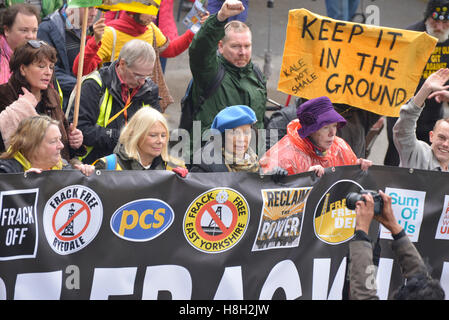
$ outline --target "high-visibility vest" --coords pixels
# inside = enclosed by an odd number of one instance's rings
[[[96,125],[106,128],[109,123],[111,115],[112,105],[113,99],[112,95],[110,95],[107,87],[105,87],[102,95],[100,99],[100,111],[97,120]],[[82,84],[86,80],[91,79],[95,80],[103,91],[102,80],[100,74],[97,70],[87,75],[82,78]],[[75,96],[75,88],[71,94],[67,108],[66,113],[67,118],[71,108],[74,104]],[[91,146],[86,146],[87,151],[85,155],[78,157],[80,161],[87,157],[94,148]],[[146,105],[142,102],[142,107],[150,107],[150,105]]]

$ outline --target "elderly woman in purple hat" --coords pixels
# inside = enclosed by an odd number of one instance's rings
[[[346,124],[346,120],[339,114],[335,110],[329,98],[324,96],[318,98],[312,99],[304,103],[297,108],[297,119],[290,122],[287,127],[287,134],[266,153],[260,160],[260,165],[263,172],[271,172],[275,167],[280,167],[288,171],[289,174],[295,174],[310,171],[315,171],[318,176],[324,175],[324,168],[338,166],[360,164],[362,169],[365,170],[372,165],[371,161],[363,159],[358,159],[348,144],[342,139],[336,136],[337,129],[342,127]]]

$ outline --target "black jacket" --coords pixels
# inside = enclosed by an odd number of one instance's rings
[[[123,113],[121,114],[105,128],[97,125],[97,121],[100,111],[101,99],[104,94],[106,87],[113,100],[112,103],[111,117],[122,110],[125,104],[121,97],[121,84],[115,69],[118,61],[114,61],[113,63],[100,69],[99,71],[102,82],[102,87],[93,79],[88,79],[83,82],[81,89],[78,123],[78,128],[82,131],[84,138],[83,143],[87,146],[92,146],[93,150],[89,154],[82,162],[90,164],[97,159],[113,153],[114,148],[117,144],[121,129],[125,124],[125,118]],[[160,111],[158,91],[157,85],[151,80],[146,80],[145,84],[140,88],[136,95],[132,98],[130,107],[126,110],[128,121],[140,108],[143,104],[151,106]],[[73,107],[68,118],[73,122]]]
[[[24,172],[22,165],[16,160],[14,159],[0,159],[0,173],[19,173]]]

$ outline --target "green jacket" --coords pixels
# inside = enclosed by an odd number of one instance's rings
[[[202,132],[210,127],[216,114],[225,107],[233,105],[246,105],[250,107],[255,111],[258,121],[255,127],[263,128],[263,121],[266,109],[267,94],[266,85],[266,80],[260,82],[254,70],[252,62],[242,68],[237,67],[230,63],[220,55],[217,55],[218,43],[224,36],[224,27],[227,22],[219,22],[214,14],[209,17],[195,36],[189,48],[190,68],[193,76],[192,99],[194,107],[198,105],[199,97],[208,88],[218,72],[220,63],[225,67],[225,74],[221,84],[214,94],[205,101],[194,117],[195,120],[200,120]]]

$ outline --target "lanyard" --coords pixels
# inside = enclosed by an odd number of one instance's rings
[[[121,114],[124,113],[125,123],[126,125],[127,123],[127,109],[131,104],[131,96],[128,92],[128,95],[127,100],[123,109],[118,112],[112,117],[108,120],[108,122],[106,126],[108,125],[114,120]]]

